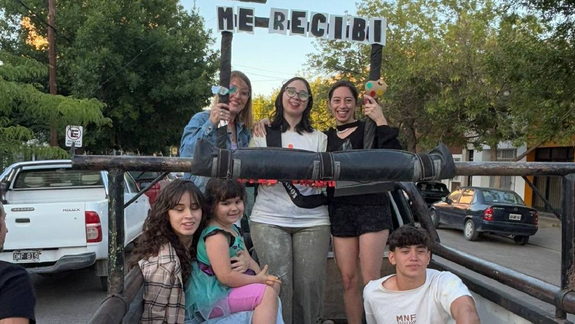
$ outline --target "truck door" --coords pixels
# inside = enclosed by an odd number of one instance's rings
[[[125,245],[141,233],[144,220],[147,216],[149,204],[145,203],[147,199],[145,195],[142,195],[125,209]],[[128,173],[125,173],[124,199],[126,203],[134,197],[139,191],[136,183]]]

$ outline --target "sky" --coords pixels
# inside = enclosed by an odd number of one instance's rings
[[[296,75],[306,73],[307,56],[318,51],[314,49],[315,38],[274,34],[268,34],[268,30],[264,28],[254,28],[254,34],[240,33],[234,33],[232,44],[232,68],[244,72],[252,81],[253,95],[270,95],[274,89],[279,88],[283,82]],[[216,39],[213,50],[220,50],[221,35],[217,31],[217,17],[216,10],[217,6],[254,8],[256,17],[269,17],[271,8],[312,11],[341,15],[347,14],[356,15],[356,0],[267,0],[267,4],[263,4],[226,0],[181,0],[181,4],[189,11],[193,8],[194,3],[205,20],[205,27],[212,30],[212,34]]]

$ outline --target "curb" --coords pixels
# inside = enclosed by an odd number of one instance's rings
[[[539,213],[539,226],[540,228],[551,227],[561,227],[561,220],[557,219],[557,218],[554,214],[546,213]]]

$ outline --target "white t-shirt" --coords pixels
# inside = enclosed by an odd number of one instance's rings
[[[383,287],[384,282],[395,274],[371,281],[364,287],[364,305],[368,324],[432,324],[455,323],[451,313],[451,305],[454,300],[462,296],[471,296],[469,290],[457,276],[447,271],[443,272],[431,269],[426,269],[426,282],[422,286],[415,289],[404,291],[389,290]]]
[[[330,225],[327,206],[322,206],[310,209],[297,207],[289,197],[283,185],[277,184],[273,186],[259,185],[258,190],[257,197],[250,217],[251,221],[285,227],[307,227],[323,225]],[[303,132],[300,136],[297,132],[287,131],[281,134],[282,147],[312,151],[317,152],[325,152],[327,148],[327,136],[319,131],[315,130],[311,133]],[[302,195],[307,196],[315,194],[319,194],[321,190],[307,186],[295,185]],[[266,141],[266,137],[252,137],[249,147],[267,147]]]

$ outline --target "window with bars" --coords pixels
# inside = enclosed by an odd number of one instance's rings
[[[497,149],[497,161],[513,161],[517,155],[517,149]],[[500,188],[503,189],[512,190],[514,177],[510,176],[501,176],[501,184]],[[489,186],[494,188],[496,176],[490,176]]]

